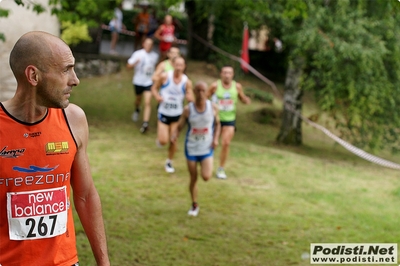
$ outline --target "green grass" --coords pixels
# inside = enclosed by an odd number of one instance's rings
[[[397,242],[400,238],[400,233],[398,229],[400,196],[399,172],[377,166],[357,158],[332,142],[328,137],[308,126],[303,126],[304,146],[292,147],[275,144],[274,140],[279,130],[279,125],[258,123],[259,111],[267,108],[279,112],[281,104],[276,98],[272,104],[254,101],[250,106],[239,105],[238,130],[232,145],[227,167],[228,179],[222,181],[214,178],[206,183],[200,180],[199,191],[200,215],[195,218],[187,216],[190,200],[188,189],[189,179],[183,152],[183,137],[179,141],[179,148],[174,161],[176,173],[171,175],[165,173],[163,167],[167,152],[164,148],[157,148],[155,144],[156,122],[154,108],[149,133],[143,136],[139,132],[140,124],[130,121],[134,99],[130,72],[124,71],[115,75],[81,80],[81,84],[73,92],[72,101],[82,107],[87,114],[90,127],[90,141],[88,150],[93,177],[102,199],[103,210],[112,265],[122,266],[127,265],[221,265],[309,265],[309,261],[301,258],[301,254],[309,252],[310,243],[366,243]],[[95,265],[88,241],[75,215],[79,257],[81,265]],[[217,77],[199,63],[189,63],[188,75],[195,81],[202,79],[210,82]],[[264,85],[251,77],[242,81],[245,86],[262,89]],[[315,113],[315,106],[305,104],[304,112]],[[214,166],[218,166],[219,150],[216,150]],[[400,161],[397,156],[388,159]]]

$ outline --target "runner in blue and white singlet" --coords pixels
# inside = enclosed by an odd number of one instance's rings
[[[173,70],[168,72],[163,72],[158,76],[154,76],[154,83],[151,89],[152,94],[159,104],[158,111],[157,134],[157,145],[161,146],[169,144],[168,151],[168,157],[165,163],[165,171],[168,173],[174,173],[175,170],[172,165],[172,160],[176,150],[176,142],[171,142],[171,132],[175,131],[178,125],[178,121],[183,111],[183,102],[185,99],[189,102],[193,101],[192,81],[183,73],[186,67],[186,64],[184,58],[178,56],[172,59]]]
[[[185,147],[185,153],[186,157],[190,160],[197,161],[202,161],[203,159],[213,155],[213,150],[212,145],[214,134],[214,124],[215,120],[213,107],[211,101],[207,100],[206,103],[206,109],[202,112],[197,111],[194,103],[189,103],[189,117],[187,118],[188,128],[186,136]]]
[[[200,163],[200,174],[204,181],[209,180],[212,175],[213,167],[213,153],[214,149],[218,144],[219,132],[221,128],[218,113],[218,107],[209,100],[207,98],[207,84],[204,82],[197,82],[194,88],[195,102],[192,102],[185,106],[182,114],[179,120],[177,129],[172,134],[171,141],[176,143],[179,133],[187,123],[188,125],[188,130],[186,135],[185,148],[185,153],[187,160],[187,164],[190,177],[189,189],[192,201],[192,205],[188,212],[188,216],[197,216],[199,212],[199,207],[197,201],[198,188],[197,187],[198,172],[197,167]]]
[[[160,93],[161,98],[162,96],[162,101],[159,105],[158,111],[160,119],[160,114],[168,117],[172,117],[181,116],[183,109],[183,103],[185,96],[185,88],[188,77],[184,74],[182,74],[182,77],[179,83],[174,83],[173,77],[174,71],[168,71],[167,74],[167,81],[161,86]]]

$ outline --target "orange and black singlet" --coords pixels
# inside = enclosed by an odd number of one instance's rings
[[[70,190],[71,168],[77,150],[77,146],[69,126],[64,110],[49,108],[44,118],[36,123],[25,123],[16,119],[5,110],[4,106],[0,102],[0,265],[8,266],[31,265],[52,265],[69,266],[78,262],[72,212],[70,201]]]

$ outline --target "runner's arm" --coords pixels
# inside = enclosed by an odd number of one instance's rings
[[[217,82],[213,82],[210,86],[207,91],[207,98],[210,99],[212,95],[216,92],[217,86]]]
[[[163,40],[162,35],[161,37],[161,33],[163,29],[163,25],[160,25],[157,29],[155,33],[154,32],[154,37],[161,41]]]
[[[71,168],[71,186],[73,190],[73,198],[74,204],[82,225],[90,243],[92,250],[98,266],[109,266],[110,263],[108,255],[105,230],[103,220],[100,197],[95,187],[91,173],[87,152],[88,138],[89,133],[86,117],[83,110],[76,105],[70,104],[65,110],[71,130],[76,141],[77,142],[78,150]]]
[[[161,73],[159,76],[155,77],[155,81],[154,81],[152,86],[151,88],[151,92],[153,96],[159,103],[163,101],[163,100],[160,94],[159,93],[159,89],[165,81],[167,77],[166,74],[167,73]]]
[[[192,81],[189,79],[188,78],[186,85],[186,89],[185,96],[187,101],[190,102],[194,102],[194,96],[192,87],[193,85],[192,86]]]
[[[157,77],[163,73],[165,66],[165,62],[163,61],[159,63],[156,68],[154,72],[152,77],[153,83],[156,81]]]
[[[133,68],[140,62],[140,58],[137,58],[137,54],[133,53],[129,59],[128,60],[126,66],[128,69],[132,69]]]
[[[183,128],[184,127],[189,116],[189,107],[187,104],[184,108],[183,112],[179,119],[177,128],[176,129],[171,135],[171,142],[175,143],[177,140],[180,132]]]
[[[221,127],[219,116],[218,112],[219,112],[218,106],[216,104],[212,104],[214,113],[214,133],[213,137],[212,148],[214,148],[214,149],[218,146],[219,142],[219,138]]]
[[[249,104],[251,103],[251,99],[247,96],[244,94],[242,86],[240,83],[236,83],[236,86],[239,98],[241,102],[245,104]]]

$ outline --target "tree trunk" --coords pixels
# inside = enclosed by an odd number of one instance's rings
[[[205,40],[208,40],[209,25],[209,21],[207,17],[203,18],[199,17],[196,12],[196,1],[192,0],[185,0],[185,8],[187,12],[188,16],[188,56],[193,59],[202,60],[206,59],[209,53],[209,48],[204,45],[193,38],[192,33],[193,33]],[[210,1],[210,5],[213,3]]]
[[[303,73],[304,62],[304,58],[298,57],[290,62],[285,81],[283,105],[283,110],[282,123],[280,132],[277,137],[277,141],[283,143],[288,144],[301,145],[302,141],[301,118],[293,112],[301,113],[302,105],[301,100],[303,93],[300,87],[300,80]]]

